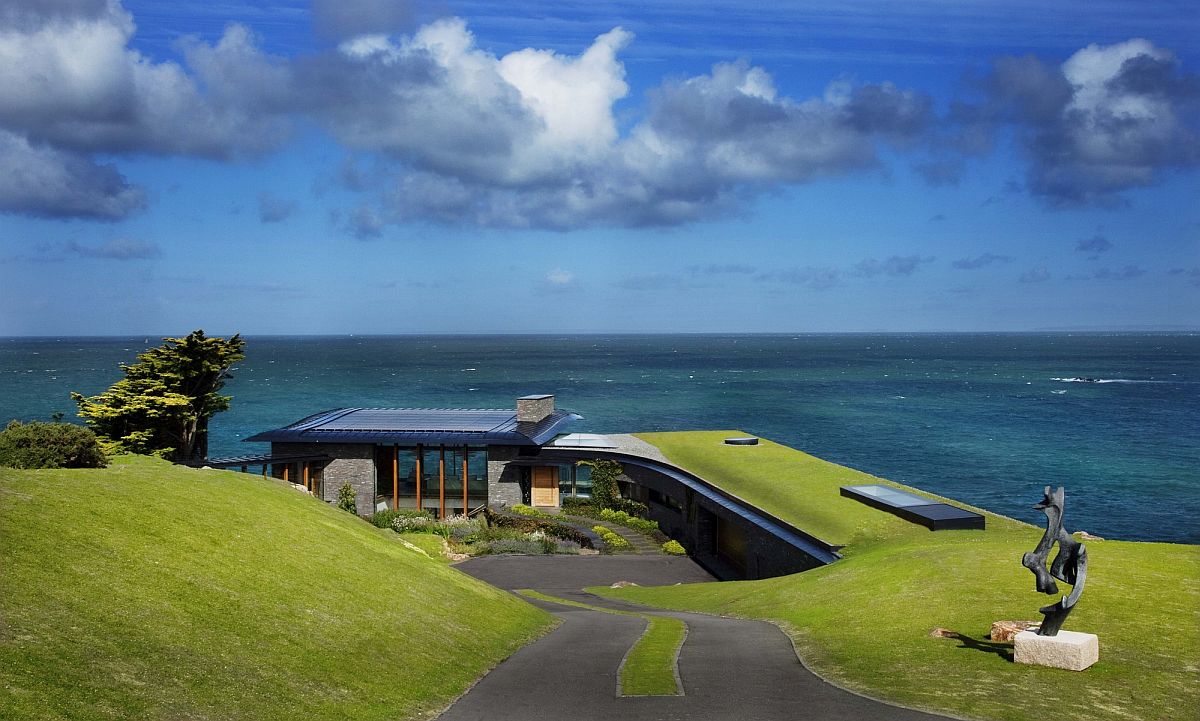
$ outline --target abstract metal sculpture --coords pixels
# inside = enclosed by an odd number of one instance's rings
[[[1052,493],[1050,487],[1046,485],[1043,500],[1033,508],[1043,511],[1047,518],[1047,528],[1034,551],[1025,553],[1022,558],[1022,564],[1033,572],[1036,578],[1036,591],[1047,594],[1058,594],[1057,579],[1073,586],[1071,593],[1056,603],[1039,608],[1044,619],[1037,633],[1041,636],[1056,636],[1070,612],[1077,603],[1085,584],[1087,568],[1087,556],[1086,547],[1070,535],[1063,527],[1064,500],[1065,496],[1064,489],[1060,487]],[[1046,563],[1051,549],[1056,541],[1059,545],[1059,550],[1047,571]]]

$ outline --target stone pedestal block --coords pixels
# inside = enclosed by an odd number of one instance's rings
[[[1097,661],[1099,654],[1098,638],[1095,634],[1067,631],[1061,631],[1055,636],[1040,636],[1032,631],[1022,631],[1016,635],[1014,640],[1015,662],[1078,671],[1086,669]]]

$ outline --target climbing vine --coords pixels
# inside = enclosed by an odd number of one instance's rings
[[[597,459],[595,460],[581,460],[576,463],[580,466],[587,466],[591,468],[592,492],[592,500],[599,509],[618,509],[620,505],[620,497],[617,480],[623,473],[623,468],[618,462],[606,459]]]

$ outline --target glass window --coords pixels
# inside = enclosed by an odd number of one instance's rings
[[[399,496],[404,497],[415,497],[417,481],[416,476],[416,449],[409,447],[400,447],[398,451],[399,485]]]
[[[312,463],[310,473],[310,481],[314,495],[318,498],[324,498],[323,474],[324,468],[324,463]]]
[[[439,447],[427,447],[423,447],[422,468],[422,495],[424,500],[432,498],[436,502],[439,496],[440,476],[440,452]]]
[[[393,495],[393,489],[395,448],[391,446],[375,446],[375,493],[377,498],[382,497],[390,501]]]
[[[584,465],[575,465],[573,469],[575,481],[575,495],[583,497],[590,498],[592,493],[592,481],[591,479],[592,467]]]
[[[488,473],[486,447],[470,447],[468,454],[468,487],[470,501],[474,504],[487,502],[488,489],[487,485]]]
[[[573,496],[590,498],[592,487],[590,466],[580,466],[572,464],[566,464],[559,467],[560,489],[560,494],[564,496]]]
[[[463,488],[463,464],[465,456],[463,446],[446,446],[445,451],[445,492],[447,496],[461,499]]]

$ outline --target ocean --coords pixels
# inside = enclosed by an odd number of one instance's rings
[[[1120,539],[1200,543],[1200,333],[1049,333],[1043,334],[624,335],[248,337],[245,358],[224,391],[234,397],[231,410],[214,417],[209,453],[215,457],[267,450],[241,439],[321,410],[346,406],[509,408],[520,394],[554,393],[559,405],[586,417],[574,430],[599,433],[701,429],[740,429],[830,460],[1042,526],[1042,515],[1032,509],[1046,484],[1067,487],[1067,528]],[[69,391],[96,394],[120,377],[119,366],[160,338],[0,338],[0,419],[48,419],[56,412],[75,415]]]

